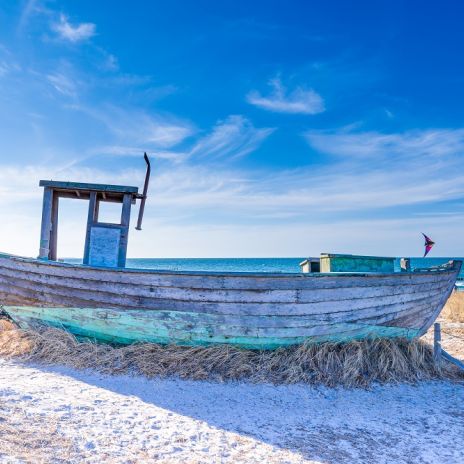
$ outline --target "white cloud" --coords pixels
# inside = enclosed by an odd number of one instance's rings
[[[156,120],[147,116],[145,128],[145,140],[150,144],[152,144],[158,147],[171,147],[176,145],[192,134],[192,130],[191,127],[184,125],[179,125],[174,123],[170,123],[166,121]]]
[[[257,149],[259,146],[274,130],[273,128],[255,128],[249,120],[239,115],[233,115],[228,117],[225,121],[219,121],[210,134],[199,140],[190,151],[191,156],[207,157],[212,158],[220,157],[232,159],[238,158],[246,155]]]
[[[442,256],[455,256],[461,249],[460,237],[452,231],[464,227],[463,217],[422,219],[362,220],[345,220],[341,223],[336,221],[317,223],[309,221],[303,224],[297,224],[284,220],[269,224],[221,224],[205,226],[194,224],[178,226],[147,217],[144,223],[144,231],[139,235],[132,235],[129,242],[129,256],[134,257],[209,257],[298,257],[317,256],[322,252],[401,256],[420,256],[423,251],[423,241],[419,231],[426,228],[434,238],[440,239],[434,250]]]
[[[306,89],[299,87],[288,93],[286,89],[279,78],[271,79],[269,83],[273,90],[268,96],[262,96],[258,91],[251,91],[247,96],[247,101],[251,104],[270,111],[283,113],[316,114],[325,111],[324,101],[321,96],[312,89]]]
[[[245,220],[253,222],[257,218],[288,216],[317,219],[321,214],[339,212],[358,212],[391,207],[451,200],[464,197],[464,175],[456,171],[450,173],[446,179],[434,172],[432,181],[426,169],[406,173],[394,168],[389,172],[364,172],[361,177],[353,173],[339,172],[335,169],[327,170],[301,169],[283,172],[263,171],[253,172],[236,169],[210,169],[204,166],[171,165],[161,166],[154,172],[151,190],[152,202],[156,204],[157,211],[162,212],[165,208],[172,220],[194,211],[199,212],[220,213],[241,221]],[[40,197],[41,191],[37,186],[40,178],[50,179],[109,183],[136,184],[143,180],[143,162],[138,169],[105,171],[85,168],[68,163],[60,166],[44,165],[20,167],[16,166],[1,166],[0,183],[0,204],[5,205],[11,202],[16,203]]]
[[[191,123],[166,115],[151,115],[144,111],[136,109],[125,109],[112,105],[108,105],[101,107],[87,107],[73,104],[70,108],[83,112],[104,125],[115,137],[110,146],[119,146],[126,147],[143,146],[145,151],[154,150],[164,150],[174,147],[189,137],[196,131]]]
[[[52,25],[53,30],[57,33],[60,38],[74,43],[85,41],[93,37],[96,33],[96,25],[92,23],[81,23],[76,25],[72,25],[68,20],[67,16],[61,13],[59,22]]]
[[[318,254],[321,250],[360,253],[377,253],[398,254],[412,254],[421,230],[425,230],[440,241],[442,254],[458,254],[459,235],[455,232],[464,226],[460,215],[443,215],[435,203],[464,198],[464,175],[460,169],[453,168],[454,159],[433,168],[412,157],[406,164],[394,164],[388,169],[377,170],[375,166],[346,165],[342,162],[328,167],[304,168],[287,171],[252,171],[217,165],[215,169],[188,163],[157,163],[153,173],[146,213],[145,232],[131,238],[131,254],[141,256],[262,256]],[[133,185],[141,185],[145,176],[142,160],[138,169],[115,168],[110,170],[85,169],[71,164],[59,166],[0,166],[0,203],[7,217],[14,216],[16,232],[7,227],[0,232],[4,250],[22,254],[36,253],[42,190],[37,186],[39,178]],[[80,256],[82,238],[74,231],[85,222],[85,214],[66,205],[69,210],[63,225],[69,226],[60,243],[61,256]],[[412,207],[412,214],[398,212],[390,219],[375,219],[378,212],[391,207]],[[132,147],[108,147],[108,151],[130,152]],[[32,216],[34,220],[34,234],[30,235]],[[413,212],[429,211],[426,215],[418,215]],[[422,204],[426,209],[414,209]]]
[[[408,172],[394,167],[388,172],[364,171],[360,173],[333,169],[301,169],[285,172],[252,172],[222,169],[211,170],[206,168],[181,166],[164,170],[156,175],[153,181],[154,197],[158,210],[166,207],[187,213],[191,211],[208,211],[213,218],[218,212],[240,221],[247,220],[253,222],[259,217],[275,217],[283,214],[291,215],[295,218],[317,221],[326,214],[342,213],[355,214],[387,208],[426,204],[464,198],[464,175],[457,171],[446,176],[446,169],[431,174],[426,167],[419,169],[413,164]]]
[[[441,157],[460,154],[464,153],[464,129],[430,129],[426,130],[412,130],[401,133],[385,134],[373,131],[369,132],[333,131],[308,131],[305,136],[310,145],[315,149],[321,152],[337,156],[352,157],[383,157],[404,156],[408,157],[423,156]]]
[[[115,143],[96,147],[88,152],[90,155],[105,154],[119,156],[138,156],[146,150],[151,157],[161,160],[168,160],[175,163],[185,163],[189,160],[200,159],[204,162],[220,159],[233,160],[246,155],[257,149],[260,145],[275,129],[269,128],[255,128],[251,122],[242,116],[236,115],[229,116],[226,120],[218,122],[213,128],[210,133],[191,142],[182,149],[175,149],[178,145],[194,135],[194,129],[189,123],[171,120],[145,114],[139,112],[126,114],[117,109],[111,112],[99,112],[92,109],[92,115],[106,124],[120,141],[126,141],[133,144]]]
[[[90,151],[90,155],[99,155],[103,154],[121,156],[141,157],[146,150],[147,152],[147,147],[142,146],[108,145],[106,146],[100,146]],[[149,154],[150,158],[162,159],[175,162],[179,162],[185,159],[187,155],[182,152],[177,152],[166,150],[154,149],[156,150],[149,150]]]

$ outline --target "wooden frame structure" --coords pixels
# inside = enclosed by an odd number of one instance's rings
[[[39,259],[57,261],[58,214],[60,198],[69,198],[89,201],[89,205],[83,263],[89,265],[112,267],[124,267],[126,262],[131,206],[139,199],[143,199],[144,195],[138,194],[138,187],[101,184],[50,181],[41,180],[39,185],[44,189]],[[122,203],[122,207],[120,223],[116,224],[98,222],[100,202]]]

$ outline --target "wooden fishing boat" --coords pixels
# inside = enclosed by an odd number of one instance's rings
[[[309,341],[343,341],[368,337],[417,337],[426,332],[438,315],[452,290],[462,262],[453,262],[439,270],[415,272],[375,273],[322,273],[292,274],[185,272],[98,268],[0,255],[0,298],[6,312],[23,328],[39,322],[66,329],[76,334],[113,342],[128,343],[143,341],[197,345],[228,343],[244,347],[269,349]]]
[[[344,341],[369,337],[417,337],[425,333],[437,317],[453,289],[461,267],[460,260],[429,270],[394,272],[392,258],[360,257],[345,255],[323,255],[317,264],[322,272],[282,273],[189,272],[128,269],[124,267],[131,205],[138,199],[145,201],[149,174],[149,165],[144,193],[140,196],[136,187],[113,186],[40,181],[45,188],[39,260],[0,254],[0,303],[7,314],[23,328],[39,323],[64,328],[75,334],[117,343],[149,342],[194,345],[228,344],[255,349],[271,349],[305,342]],[[89,212],[83,266],[56,262],[56,245],[59,197],[89,199]],[[121,224],[106,224],[98,221],[98,206],[102,200],[122,203]],[[140,214],[137,229],[141,226]]]

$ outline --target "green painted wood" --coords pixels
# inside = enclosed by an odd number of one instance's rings
[[[375,272],[390,273],[394,272],[394,268],[395,258],[386,257],[350,255],[332,254],[321,254],[320,261],[320,266],[321,272]]]
[[[142,309],[122,308],[113,308],[113,311],[131,311],[131,316],[135,319],[144,319],[148,317],[152,319],[176,326],[180,324],[189,324],[193,323],[205,326],[227,325],[245,327],[279,328],[284,327],[295,328],[354,321],[362,322],[373,321],[380,323],[385,320],[390,320],[392,325],[398,325],[397,321],[404,315],[417,311],[427,314],[437,306],[439,299],[435,298],[426,298],[401,305],[393,304],[386,306],[379,306],[355,312],[349,311],[330,314],[318,314],[306,316],[285,316],[281,315],[273,316],[252,316],[238,313],[233,315],[214,314],[191,312],[170,311],[164,310],[146,312]],[[22,298],[11,300],[11,305],[20,304],[22,300],[29,304],[35,304]],[[4,298],[4,294],[0,291],[0,299]]]
[[[16,307],[4,307],[8,314],[23,327],[30,327],[36,324],[44,324],[65,329],[76,335],[91,337],[99,340],[120,343],[150,342],[163,344],[194,345],[206,346],[225,343],[244,348],[255,349],[271,349],[303,343],[318,343],[326,341],[339,342],[367,338],[390,337],[400,337],[413,338],[419,333],[417,329],[353,323],[347,324],[336,324],[325,333],[310,335],[302,335],[287,333],[280,336],[273,336],[257,331],[242,335],[236,334],[231,335],[216,333],[211,328],[203,327],[188,330],[179,326],[175,329],[155,324],[148,319],[143,320],[131,318],[130,312],[115,314],[107,309],[83,308],[44,308]]]
[[[232,320],[223,322],[213,321],[206,323],[195,316],[182,315],[175,320],[169,317],[159,317],[153,314],[151,318],[146,314],[130,310],[125,311],[89,308],[40,308],[12,307],[11,312],[20,316],[25,314],[38,319],[59,321],[64,324],[71,322],[81,326],[99,321],[103,331],[111,326],[119,327],[119,331],[145,333],[149,335],[157,334],[167,338],[172,333],[203,337],[220,336],[232,337],[252,335],[259,338],[272,337],[283,338],[316,336],[336,334],[367,326],[378,325],[392,325],[391,321],[395,319],[395,314],[367,319],[361,321],[351,322],[324,323],[318,322],[308,323],[307,326],[287,327],[284,320],[280,321],[280,325],[271,327],[250,325]]]

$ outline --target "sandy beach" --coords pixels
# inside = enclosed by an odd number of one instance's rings
[[[2,462],[78,462],[101,463],[176,462],[221,463],[225,462],[268,463],[352,463],[413,463],[464,462],[464,448],[459,445],[464,427],[464,389],[462,385],[445,382],[427,382],[416,385],[377,386],[369,390],[316,388],[303,385],[280,386],[233,383],[222,384],[171,379],[149,380],[139,377],[109,376],[57,367],[42,367],[1,360],[0,365],[0,454]]]

